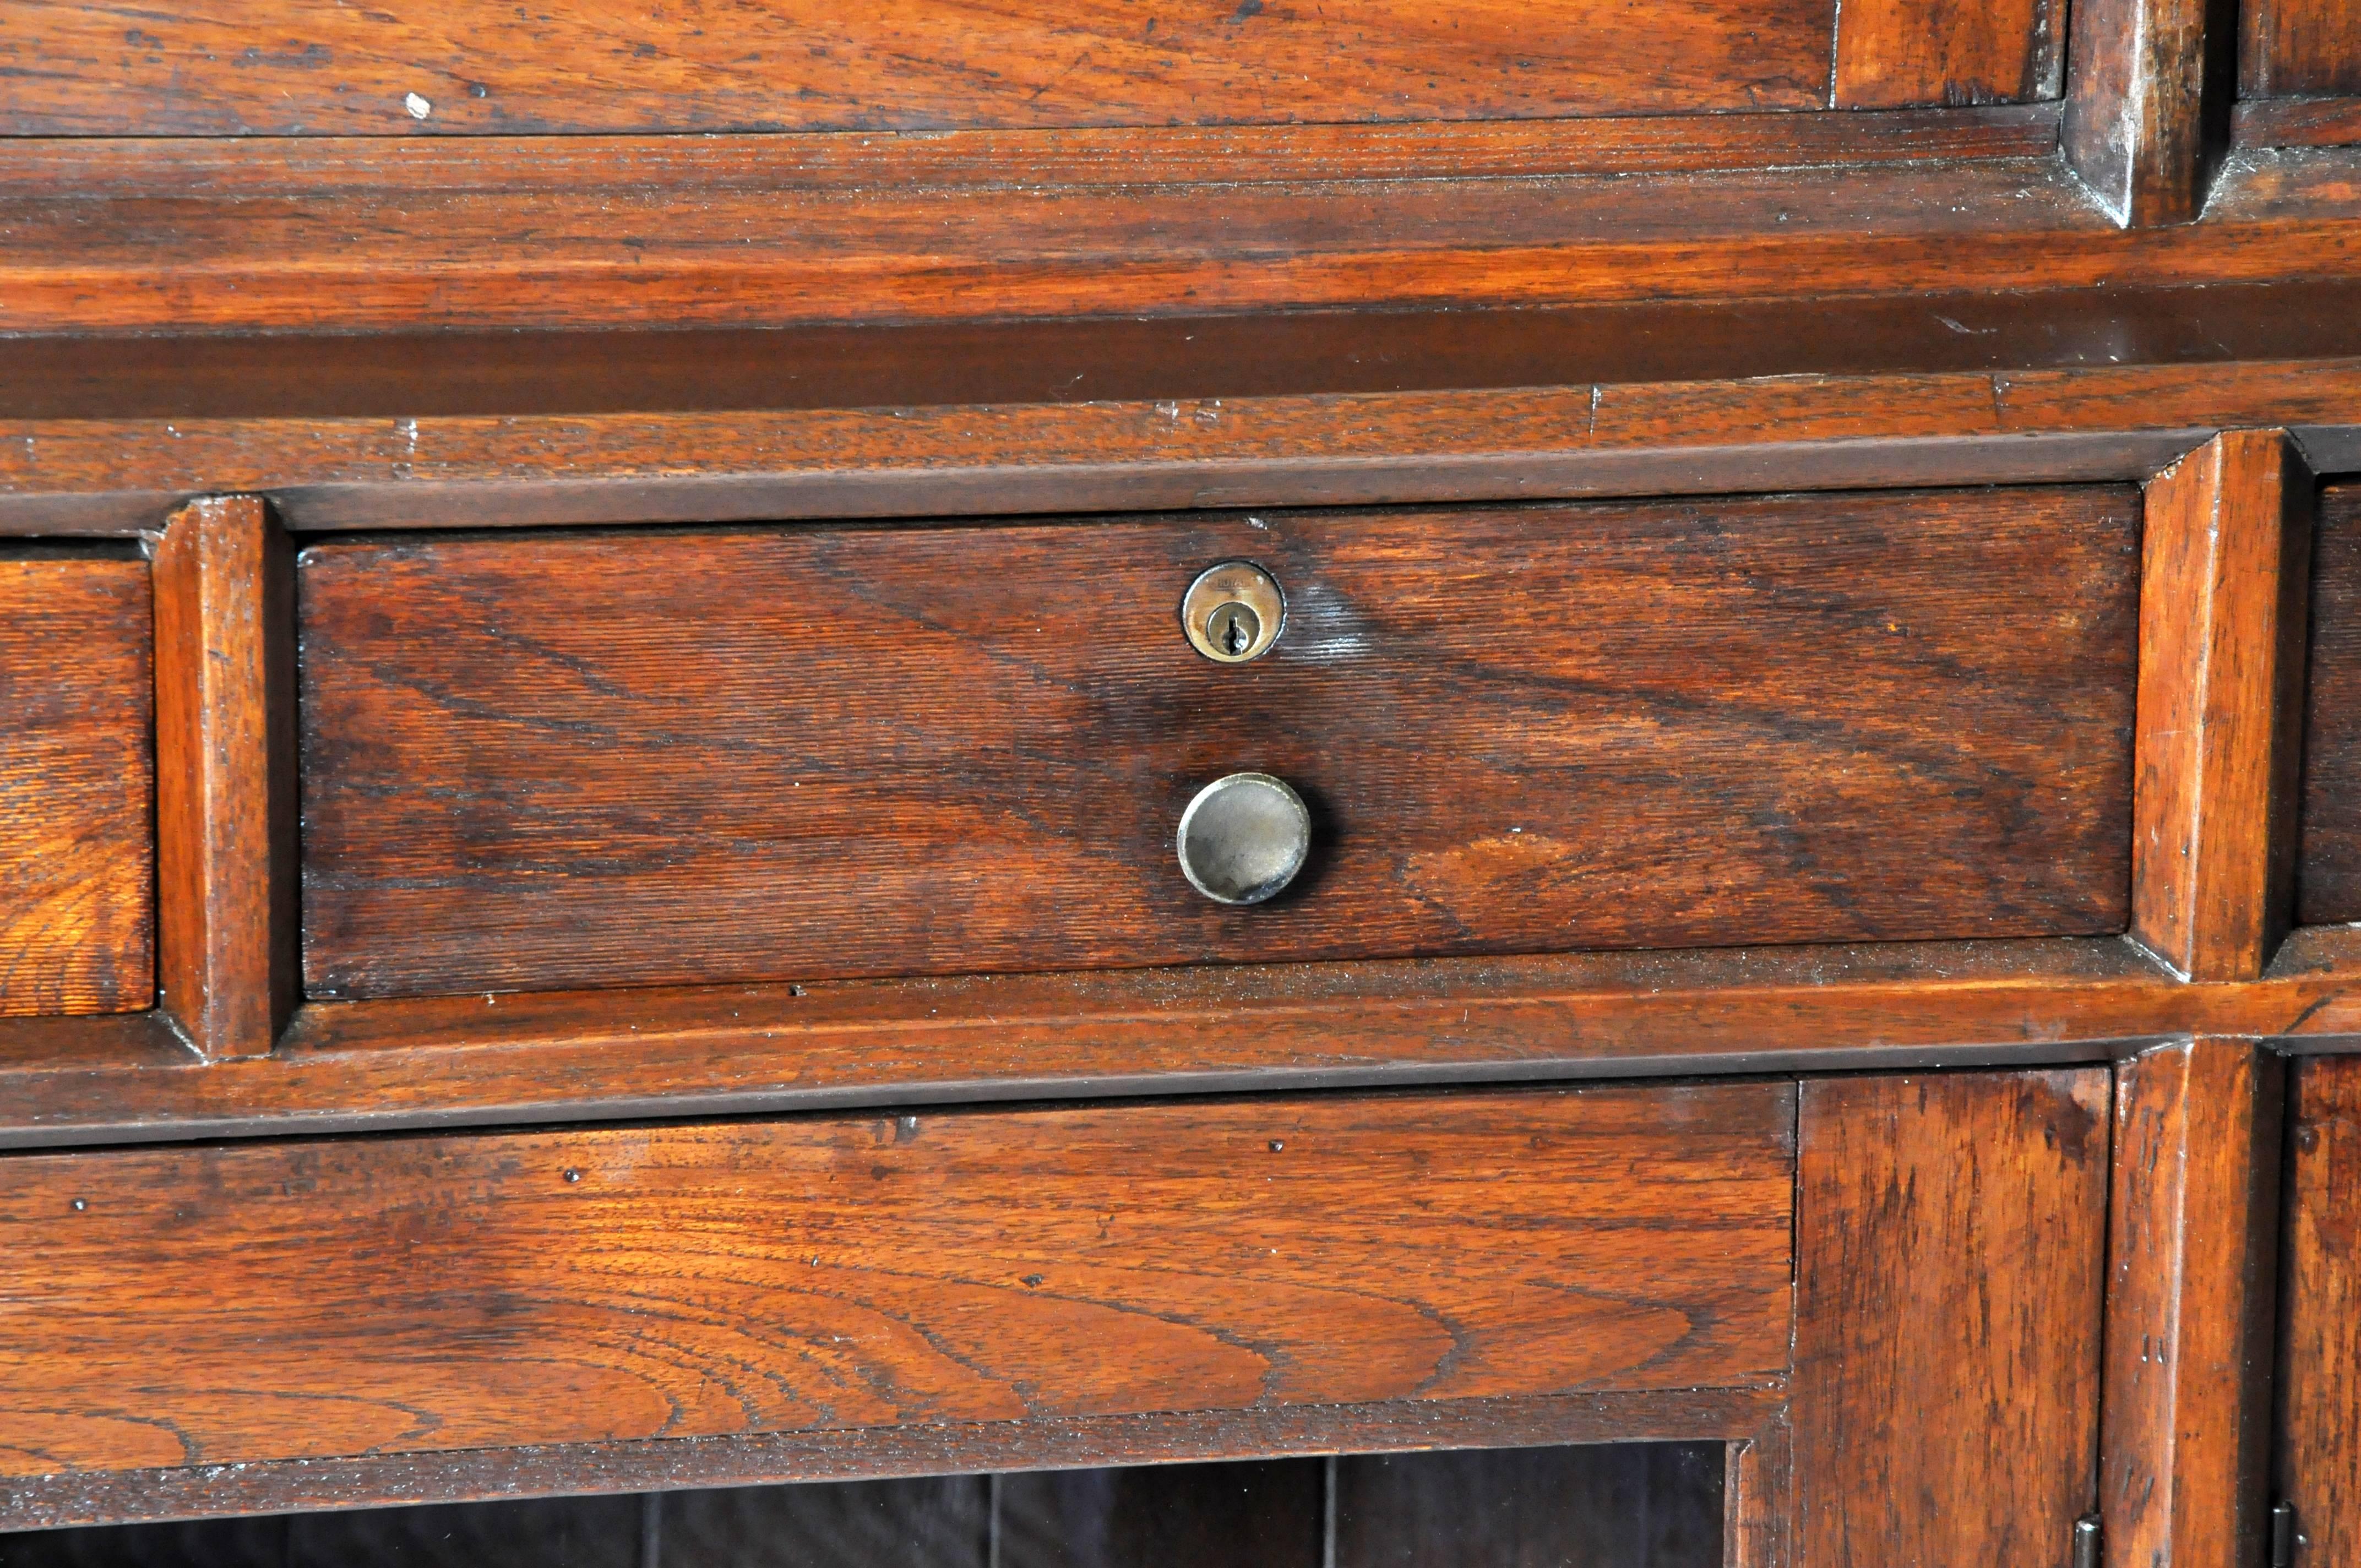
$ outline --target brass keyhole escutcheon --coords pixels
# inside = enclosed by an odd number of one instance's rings
[[[1183,598],[1182,623],[1191,644],[1204,657],[1229,663],[1246,663],[1263,654],[1277,641],[1284,624],[1285,600],[1278,584],[1268,574],[1250,562],[1232,561],[1211,567],[1197,577]]]

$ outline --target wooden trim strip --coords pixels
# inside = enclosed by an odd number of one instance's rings
[[[1609,1442],[1742,1440],[1775,1419],[1787,1398],[1784,1379],[1725,1388],[1104,1417],[672,1439],[56,1475],[29,1481],[0,1481],[0,1530],[284,1511],[811,1481],[888,1478],[1013,1469],[1040,1470],[1347,1452],[1360,1453]]]
[[[2361,97],[2249,99],[2237,104],[2234,117],[2233,144],[2238,148],[2323,148],[2361,144]]]
[[[195,501],[170,518],[155,553],[159,859],[159,973],[161,1004],[203,1056],[214,1058],[266,1054],[299,1000],[292,549],[258,497],[230,497]]]
[[[2148,486],[2144,536],[2133,887],[2133,938],[2193,981],[2258,978],[2292,920],[2311,525],[2315,483],[2283,432],[2242,430],[2219,436]]]
[[[1048,1098],[1742,1072],[2091,1062],[2188,1033],[2277,1036],[2317,1027],[2323,1016],[2361,1030],[2361,964],[2332,965],[2246,985],[2183,985],[2119,940],[2103,938],[1271,966],[461,998],[306,1005],[273,1057],[165,1068],[146,1047],[49,1025],[19,1036],[0,1023],[0,1147]]]
[[[2350,443],[2361,424],[2361,358],[1982,372],[1096,403],[500,418],[23,422],[0,425],[0,532],[126,532],[151,527],[172,499],[225,490],[267,491],[288,528],[302,531],[1009,514],[1293,504],[1342,504],[2144,478],[2224,428],[2264,424],[2302,427],[2305,442]]]
[[[2117,1067],[2101,1506],[2109,1559],[2133,1563],[2253,1563],[2262,1561],[2270,1456],[2270,1378],[2275,1315],[2283,1067],[2278,1057],[2245,1040],[2194,1039],[2156,1048]]]
[[[1993,106],[1393,123],[774,134],[447,137],[15,137],[0,139],[0,200],[71,192],[82,198],[307,196],[338,192],[423,192],[494,189],[521,193],[656,185],[782,192],[838,189],[1069,187],[1610,175],[2039,157],[2056,149],[2061,106],[2055,102]]]

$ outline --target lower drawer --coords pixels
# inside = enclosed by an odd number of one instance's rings
[[[1790,1363],[1796,1090],[1783,1083],[1090,1107],[32,1156],[9,1160],[0,1219],[0,1474],[16,1475],[749,1432],[1739,1385],[1784,1374]]]

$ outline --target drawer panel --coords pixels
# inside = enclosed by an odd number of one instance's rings
[[[2112,932],[2125,921],[2137,499],[2105,488],[1154,520],[1032,526],[439,537],[323,544],[302,556],[306,976],[313,995],[352,997],[1227,960]],[[1224,908],[1192,892],[1176,864],[1175,825],[1206,782],[1245,769],[1289,779],[1312,810],[1314,847],[1304,874],[1269,905]],[[1224,666],[1191,650],[1177,611],[1197,573],[1233,557],[1262,562],[1290,596],[1283,636],[1254,663]]]
[[[2337,483],[2323,487],[2315,516],[2297,887],[2297,921],[2301,924],[2338,924],[2361,920],[2361,484]]]
[[[1789,1365],[1795,1097],[1790,1084],[1736,1085],[1170,1104],[16,1157],[0,1211],[0,1474],[751,1432],[1737,1385],[1782,1374]]]
[[[0,546],[0,1015],[82,1014],[134,1011],[148,1007],[153,997],[154,814],[151,653],[153,629],[148,566],[133,554],[112,557]]]
[[[2305,96],[2361,93],[2361,8],[2348,0],[2244,0],[2239,50],[2241,95],[2246,97]]]

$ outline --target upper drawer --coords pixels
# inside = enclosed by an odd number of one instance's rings
[[[1446,7],[1394,0],[1194,0],[1149,7],[1126,0],[690,0],[662,7],[582,4],[401,7],[276,0],[224,8],[111,8],[72,0],[0,0],[1,132],[31,135],[331,134],[842,130],[1210,126],[1543,118],[1633,113],[1996,102],[2054,95],[2063,5],[2051,0],[1851,0],[1839,11],[1835,0],[1485,0]]]
[[[2361,6],[2349,0],[2245,0],[2239,46],[2240,92],[2246,97],[2305,96],[2361,93]]]
[[[153,632],[148,565],[134,555],[102,558],[36,548],[0,555],[0,1015],[76,1014],[134,1011],[148,1006],[153,995],[154,817],[150,661]]]
[[[2114,932],[2125,923],[2137,499],[2129,489],[2087,488],[1476,510],[1233,515],[1039,525],[418,537],[322,544],[300,557],[306,977],[313,995],[348,997],[994,970],[1658,946]],[[1303,875],[1269,905],[1224,908],[1192,892],[1175,861],[1175,824],[1202,784],[1240,770],[1279,774],[1310,803],[1313,849]],[[1251,663],[1219,664],[1192,649],[1177,612],[1198,573],[1232,558],[1261,563],[1288,596],[1278,643]]]

